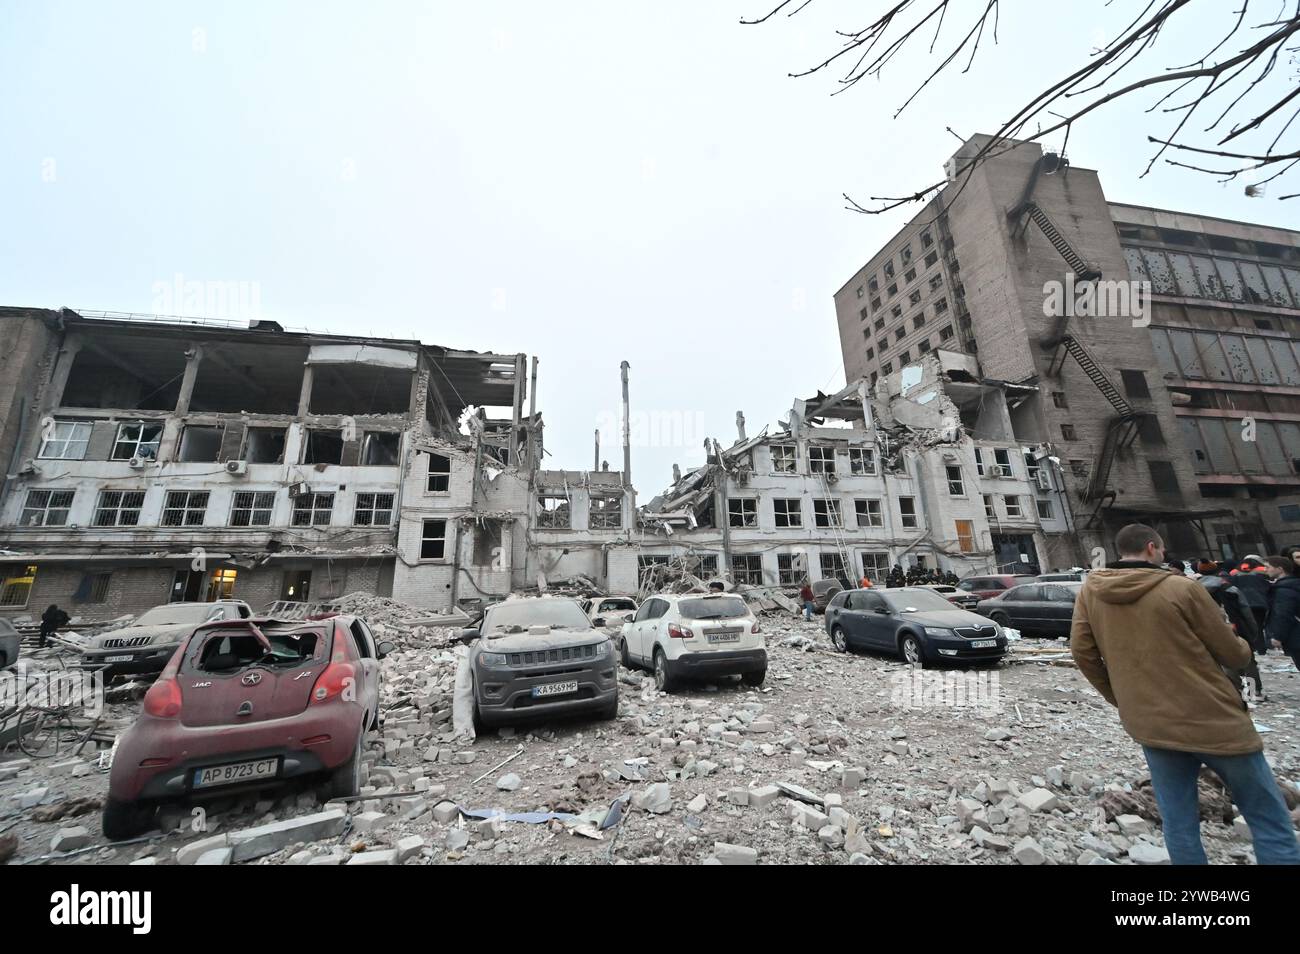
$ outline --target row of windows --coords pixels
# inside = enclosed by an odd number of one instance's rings
[[[1180,377],[1263,385],[1300,386],[1300,353],[1296,342],[1283,338],[1205,331],[1187,331],[1169,328],[1152,327],[1150,331],[1157,361],[1162,370],[1171,372]]]
[[[553,529],[564,530],[573,529],[571,499],[562,495],[538,495],[537,500],[536,524],[537,529]],[[618,529],[622,527],[622,506],[623,496],[619,494],[591,494],[589,498],[588,529]]]
[[[731,556],[729,567],[731,579],[737,585],[759,586],[773,584],[785,586],[799,585],[811,578],[808,554],[800,552],[777,552],[775,574],[765,564],[762,553],[736,553]],[[855,587],[863,575],[879,585],[884,583],[894,562],[888,551],[856,550],[856,561],[850,554],[850,562],[857,566],[846,566],[843,553],[820,553],[816,559],[821,579],[837,579],[844,587]],[[970,521],[955,521],[955,528],[960,550],[966,553],[976,552],[973,526]],[[639,580],[645,581],[652,566],[667,564],[672,558],[667,555],[643,554],[638,557]],[[697,575],[704,579],[716,577],[719,571],[719,556],[715,554],[696,555],[701,557]]]
[[[28,492],[20,517],[19,526],[66,526],[76,492],[71,490],[33,489]],[[91,523],[95,528],[138,526],[145,503],[146,491],[102,490],[99,494]],[[208,525],[209,491],[167,491],[159,525],[165,527],[191,527]],[[277,492],[273,491],[241,491],[233,494],[227,526],[235,527],[270,527]],[[337,496],[332,493],[306,493],[292,498],[291,525],[305,527],[330,525]],[[352,520],[354,526],[380,527],[392,525],[395,494],[391,493],[367,493],[354,493]]]
[[[1201,255],[1130,246],[1125,246],[1124,251],[1132,277],[1150,282],[1154,293],[1159,294],[1295,308],[1300,308],[1300,269],[1206,254]]]
[[[114,461],[157,460],[164,426],[161,422],[132,422],[118,424],[108,459]],[[44,435],[38,455],[41,459],[85,460],[95,422],[58,420],[52,422]],[[179,462],[218,462],[225,437],[225,425],[185,425],[173,459]],[[245,429],[237,459],[253,463],[284,463],[287,428],[250,427]],[[308,428],[299,459],[302,464],[341,464],[346,443],[342,429]],[[364,432],[358,459],[364,466],[396,466],[399,458],[400,434],[393,432]]]
[[[1185,442],[1192,456],[1194,471],[1199,474],[1213,473],[1232,474],[1264,474],[1289,477],[1300,473],[1300,424],[1291,422],[1257,421],[1249,418],[1241,419],[1183,417],[1178,418]]]

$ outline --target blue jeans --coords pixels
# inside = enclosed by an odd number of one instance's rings
[[[1227,756],[1184,752],[1143,746],[1163,824],[1165,844],[1174,865],[1205,865],[1207,861],[1200,835],[1200,821],[1197,781],[1201,765],[1205,764],[1221,777],[1250,829],[1258,864],[1300,864],[1300,850],[1292,820],[1262,752]]]
[[[815,605],[813,601],[804,601],[803,608],[804,616],[805,620],[811,621],[814,617],[814,611]]]

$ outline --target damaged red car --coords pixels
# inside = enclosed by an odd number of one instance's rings
[[[159,805],[166,800],[198,799],[310,777],[319,778],[331,798],[358,794],[364,732],[379,724],[380,661],[393,648],[391,643],[376,644],[366,624],[355,616],[339,615],[315,620],[238,619],[200,626],[180,647],[144,698],[142,713],[116,744],[103,816],[103,834],[114,841],[132,837],[150,828]]]

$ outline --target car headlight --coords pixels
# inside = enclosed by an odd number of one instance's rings
[[[955,632],[949,628],[925,627],[925,632],[927,636],[944,637],[955,637]]]
[[[505,654],[489,652],[484,652],[479,654],[479,659],[482,665],[487,667],[498,668],[504,667],[508,665],[508,660]]]
[[[597,657],[604,657],[612,654],[612,642],[607,639],[595,645],[595,652]]]

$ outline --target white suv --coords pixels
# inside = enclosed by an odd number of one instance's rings
[[[649,598],[641,606],[632,620],[624,624],[619,640],[622,664],[629,669],[635,666],[651,668],[659,691],[670,691],[684,678],[741,675],[746,685],[759,686],[764,682],[767,666],[767,653],[759,625],[743,599],[733,594],[664,594]]]

